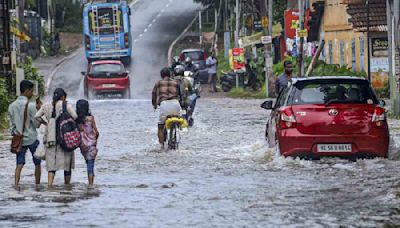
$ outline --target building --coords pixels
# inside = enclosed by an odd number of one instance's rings
[[[338,64],[342,66],[346,66],[354,71],[364,72],[368,72],[368,45],[370,45],[371,80],[374,87],[379,90],[387,90],[389,83],[389,75],[388,28],[386,24],[387,20],[386,14],[387,10],[385,0],[370,0],[369,41],[367,35],[368,18],[367,15],[367,7],[364,0],[325,0],[325,9],[321,25],[321,31],[324,33],[325,43],[324,53],[326,62],[330,64]],[[310,5],[316,2],[321,2],[321,0],[311,0]]]

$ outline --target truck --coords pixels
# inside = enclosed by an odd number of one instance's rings
[[[112,59],[121,60],[124,64],[129,65],[131,61],[132,53],[132,45],[131,24],[130,20],[131,10],[126,1],[114,0],[93,0],[85,4],[83,10],[83,32],[85,52],[86,57],[89,63],[97,60]]]

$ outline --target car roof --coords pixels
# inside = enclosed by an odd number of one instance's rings
[[[324,79],[342,79],[346,80],[348,79],[357,80],[361,80],[366,81],[367,79],[362,77],[352,76],[312,76],[310,77],[292,78],[293,85],[294,84],[298,82],[307,81],[308,81]]]
[[[91,63],[91,65],[95,65],[106,64],[122,64],[122,62],[118,60],[98,60],[100,61],[95,61]]]
[[[185,49],[181,51],[181,53],[194,52],[200,52],[198,51],[204,52],[204,49]]]

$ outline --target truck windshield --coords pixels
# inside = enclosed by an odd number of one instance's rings
[[[123,32],[123,21],[122,12],[120,8],[115,18],[116,18],[116,21],[114,22],[113,12],[113,8],[99,8],[98,10],[98,14],[97,19],[91,10],[89,13],[89,22],[90,30],[93,34],[96,28],[94,27],[98,26],[99,28],[99,34],[102,35],[109,35],[114,34],[116,29],[119,28],[119,32]],[[114,28],[114,23],[116,26],[116,28]]]

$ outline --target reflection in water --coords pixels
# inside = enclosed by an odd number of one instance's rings
[[[149,100],[135,100],[129,101],[109,100],[92,102],[91,106],[101,132],[99,155],[96,165],[96,187],[91,189],[86,186],[86,166],[80,154],[76,153],[76,167],[72,175],[73,185],[64,188],[62,172],[57,173],[54,189],[49,190],[46,183],[47,175],[43,170],[42,184],[38,186],[33,185],[33,165],[28,161],[24,169],[20,190],[12,188],[15,157],[0,153],[0,162],[3,166],[0,172],[0,226],[51,226],[55,224],[67,224],[71,226],[147,227],[227,226],[227,220],[231,226],[265,227],[278,226],[324,227],[329,226],[380,226],[400,223],[399,214],[400,165],[398,161],[381,159],[350,161],[339,159],[322,159],[318,161],[309,161],[281,157],[272,149],[268,149],[264,139],[265,124],[267,113],[259,108],[260,100],[200,99],[198,106],[195,127],[182,133],[182,143],[179,151],[161,151],[157,143],[156,131],[157,113],[153,111]],[[399,157],[399,140],[392,140],[391,157]],[[400,130],[393,130],[392,139],[399,139]],[[8,144],[2,141],[0,151],[7,151]],[[400,121],[393,121],[390,126],[400,126]]]

